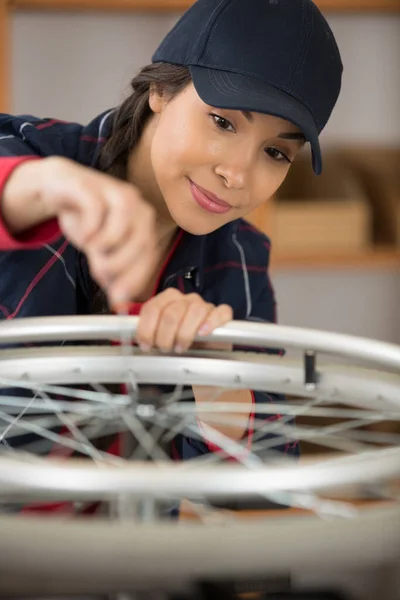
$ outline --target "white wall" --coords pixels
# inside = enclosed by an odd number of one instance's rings
[[[367,337],[400,344],[400,283],[399,270],[374,270],[370,271],[354,269],[345,271],[335,270],[326,272],[318,270],[300,270],[274,273],[273,279],[279,307],[279,322],[301,327],[322,329]]]
[[[13,86],[12,91],[14,112],[86,122],[102,111],[116,105],[129,89],[130,80],[141,67],[151,62],[151,54],[177,17],[173,15],[157,14],[85,13],[19,12],[15,15],[13,27]]]
[[[158,43],[178,17],[173,14],[70,13],[20,12],[14,16],[13,33],[13,111],[20,113],[35,113],[39,116],[47,115],[86,122],[95,114],[116,104],[127,89],[131,77],[140,67],[149,62]],[[337,38],[342,53],[345,69],[342,95],[324,137],[324,141],[367,140],[400,143],[400,15],[363,15],[330,15],[329,20]]]
[[[344,63],[344,73],[342,93],[325,133],[324,140],[331,142],[357,142],[370,141],[400,145],[400,15],[368,15],[331,16],[329,20],[337,39]]]
[[[174,14],[46,13],[19,12],[15,16],[13,26],[13,106],[12,111],[86,122],[100,112],[118,103],[127,91],[130,79],[140,67],[149,62],[153,50],[178,17]],[[324,135],[324,144],[350,141],[371,141],[388,144],[400,144],[400,15],[330,15],[329,19],[337,37],[345,65],[343,92],[333,117]],[[277,273],[274,277],[279,302],[281,322],[359,334],[400,343],[400,286],[398,271],[368,273],[355,271],[311,272],[310,271]]]

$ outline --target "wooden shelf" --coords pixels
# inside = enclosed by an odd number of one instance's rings
[[[193,3],[192,0],[7,0],[11,9],[66,10],[132,11],[184,11]],[[322,11],[351,12],[366,11],[387,12],[400,11],[400,0],[315,0]]]
[[[170,12],[174,11],[179,12],[183,12],[192,4],[191,0],[10,0],[10,5],[12,9],[23,10],[21,9],[36,10],[85,11],[141,11]]]
[[[6,5],[3,1],[0,1],[0,112],[6,112],[10,104],[9,89],[9,72],[11,60],[10,53],[10,33],[9,12]]]
[[[400,11],[400,0],[316,0],[316,4],[320,7],[321,10],[328,12],[357,12],[362,11],[385,12],[395,12]]]
[[[359,269],[371,271],[374,270],[400,270],[400,249],[388,248],[380,248],[357,252],[334,252],[312,253],[280,254],[274,255],[273,250],[271,256],[271,268],[275,271],[281,271],[319,269],[341,269],[339,270]]]

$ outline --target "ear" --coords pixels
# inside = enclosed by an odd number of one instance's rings
[[[150,87],[149,101],[149,105],[152,112],[156,114],[160,114],[167,102],[165,95],[161,87],[153,83]]]

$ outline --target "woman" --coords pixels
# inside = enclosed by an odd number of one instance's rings
[[[140,314],[138,340],[144,352],[156,348],[165,351],[182,352],[191,346],[196,335],[206,335],[233,318],[275,322],[275,302],[268,275],[269,240],[241,219],[272,197],[288,174],[290,166],[305,143],[311,143],[314,172],[320,173],[322,166],[318,137],[330,117],[341,88],[342,66],[339,51],[328,24],[311,0],[198,0],[181,18],[154,54],[152,65],[145,67],[132,82],[132,95],[116,109],[96,118],[87,126],[31,117],[0,116],[0,187],[2,199],[0,301],[4,319],[39,315],[82,314],[107,310],[107,300],[112,309],[129,310],[130,314]],[[247,408],[242,421],[234,427],[218,427],[218,432],[246,443],[250,448],[257,401],[265,401],[265,395],[244,390],[228,394],[229,400],[243,403]],[[203,423],[204,442],[177,435],[173,455],[185,460],[216,449],[215,437],[207,434],[207,424]],[[295,454],[296,443],[287,443],[282,450]],[[197,402],[202,401],[201,389],[193,390]]]

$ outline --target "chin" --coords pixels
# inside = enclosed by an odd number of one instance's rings
[[[212,233],[226,224],[226,221],[221,222],[221,220],[208,217],[203,218],[199,218],[198,214],[195,214],[186,216],[179,215],[175,215],[174,220],[179,227],[188,233],[197,236],[206,235]]]
[[[209,234],[216,230],[220,228],[220,226],[211,227],[211,226],[206,227],[199,224],[183,222],[181,223],[178,221],[177,223],[180,228],[190,234],[196,236],[200,236]]]

